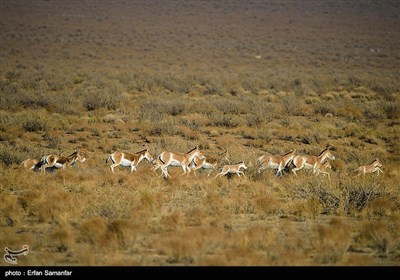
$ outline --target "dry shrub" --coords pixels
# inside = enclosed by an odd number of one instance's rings
[[[54,226],[50,231],[48,235],[48,243],[54,247],[55,251],[60,253],[68,251],[72,249],[74,245],[74,234],[71,228],[68,224],[65,223]]]
[[[354,237],[354,242],[352,245],[352,250],[365,250],[365,248],[372,249],[375,254],[387,258],[398,258],[399,254],[400,246],[399,224],[396,219],[392,219],[387,223],[380,221],[367,221],[361,224],[360,232]]]
[[[292,185],[290,190],[291,194],[294,198],[308,199],[313,198],[309,202],[310,210],[314,217],[317,213],[312,209],[321,210],[320,214],[336,214],[345,213],[349,215],[360,215],[365,208],[374,200],[379,197],[387,197],[389,200],[393,194],[384,190],[384,188],[376,181],[369,182],[356,180],[352,180],[348,178],[339,179],[334,181],[326,180],[322,181],[317,179],[310,179],[306,186],[302,185]]]
[[[283,203],[277,199],[274,195],[270,194],[261,194],[263,195],[258,195],[256,198],[255,204],[257,208],[261,213],[265,213],[271,215],[278,215],[282,214],[283,210]]]
[[[27,159],[21,153],[10,148],[4,148],[4,150],[0,151],[0,162],[9,167],[10,166],[14,164],[20,164],[23,160]]]
[[[157,122],[161,120],[166,116],[172,116],[174,117],[180,115],[184,111],[186,106],[181,97],[182,96],[175,95],[171,96],[150,97],[142,99],[138,105],[137,116],[138,120],[148,120],[153,122]]]
[[[137,231],[138,226],[134,224],[129,220],[113,220],[108,222],[105,236],[106,244],[111,247],[115,249],[125,250],[132,247],[136,239]]]
[[[399,119],[400,117],[400,102],[397,100],[393,102],[382,102],[382,104],[380,104],[380,106],[383,110],[383,111],[386,115],[388,119]]]
[[[101,248],[103,244],[107,241],[105,239],[105,235],[107,228],[107,222],[105,218],[99,217],[93,217],[85,220],[78,226],[79,234],[76,241],[87,243],[95,247]]]
[[[350,121],[359,120],[363,118],[364,116],[362,110],[354,105],[349,104],[337,110],[337,114],[343,117],[344,117]]]
[[[87,111],[91,111],[96,110],[103,108],[110,110],[115,110],[119,108],[121,104],[122,100],[122,95],[113,93],[115,92],[109,92],[105,89],[100,89],[93,87],[88,87],[83,94],[84,98],[83,99],[83,105]]]
[[[338,219],[332,219],[328,225],[316,225],[316,236],[312,240],[314,246],[316,251],[315,259],[317,263],[326,264],[332,265],[338,263],[343,257],[350,245],[352,241],[352,227],[348,224]]]

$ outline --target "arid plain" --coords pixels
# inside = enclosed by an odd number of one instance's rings
[[[400,265],[400,18],[398,1],[43,1],[17,1],[1,0],[0,8],[0,246],[18,249],[25,244],[29,246],[29,254],[18,258],[18,265],[165,266],[174,265],[337,266]],[[116,167],[114,175],[105,161],[116,149],[135,153],[147,147],[154,158],[163,151],[187,152],[197,145],[209,161],[220,165],[244,161],[250,167],[245,171],[246,177],[224,176],[214,179],[215,171],[208,177],[206,171],[181,177],[182,168],[170,167],[171,179],[164,179],[145,159],[131,175],[129,168]],[[336,158],[331,163],[330,178],[301,169],[296,176],[290,173],[291,166],[279,178],[271,168],[257,174],[257,158],[267,154],[282,155],[296,148],[296,154],[317,155],[328,146]],[[70,154],[78,147],[88,160],[66,169],[44,174],[23,169],[18,165],[27,158],[39,159],[48,154]],[[354,171],[361,165],[370,163],[378,157],[384,173],[359,176]]]

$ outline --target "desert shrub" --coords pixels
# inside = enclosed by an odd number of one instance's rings
[[[310,86],[312,90],[319,94],[320,94],[327,90],[327,81],[325,79],[321,79],[315,78],[316,79],[311,79],[310,83],[309,81],[309,86]]]
[[[249,127],[258,127],[261,123],[262,125],[263,120],[260,115],[256,114],[248,114],[246,117],[246,122]]]
[[[157,122],[161,120],[165,116],[169,115],[170,116],[175,116],[179,115],[184,111],[186,106],[183,100],[178,97],[172,97],[167,96],[163,97],[150,97],[142,99],[138,105],[137,114],[137,118],[140,120],[149,120]]]
[[[45,121],[38,118],[34,116],[30,117],[28,117],[28,118],[22,125],[22,127],[26,130],[24,131],[33,132],[46,130],[46,125],[47,125]]]
[[[122,98],[120,94],[111,91],[111,92],[104,88],[99,88],[91,86],[84,90],[83,105],[88,111],[91,111],[103,108],[110,110],[116,110],[120,105],[122,101]]]
[[[381,106],[388,119],[396,119],[400,118],[400,103],[399,101],[391,102],[386,101],[381,103]]]
[[[323,103],[318,103],[314,105],[314,113],[324,115],[324,116],[329,113],[335,115],[335,111],[331,104]]]
[[[17,164],[21,163],[24,159],[22,155],[11,148],[9,147],[5,149],[1,151],[0,152],[0,163],[1,161],[4,165],[9,166],[13,164]]]
[[[171,92],[185,94],[189,92],[192,87],[195,83],[195,79],[194,77],[189,75],[179,76],[179,77],[175,75],[170,74],[158,73],[154,78],[155,86],[160,88],[165,89]]]
[[[235,100],[229,99],[231,100],[224,100],[220,99],[213,102],[214,105],[221,113],[226,114],[230,114],[237,115],[241,114],[246,113],[246,111],[242,104],[239,100],[233,99]]]
[[[306,185],[300,184],[292,186],[291,195],[296,198],[307,199],[314,197],[321,203],[322,207],[321,214],[337,214],[344,213],[351,216],[353,215],[357,215],[371,203],[376,198],[390,196],[394,195],[384,189],[386,188],[380,184],[378,180],[368,181],[354,180],[345,178],[341,178],[335,182],[328,182],[315,179],[311,179]]]
[[[299,101],[296,97],[292,96],[286,96],[283,100],[282,102],[284,110],[287,115],[297,115],[297,113],[299,109]]]
[[[387,80],[379,79],[381,80],[373,79],[368,79],[366,82],[370,89],[371,89],[377,93],[383,95],[387,95],[391,94],[400,90],[399,85],[395,85],[397,84],[393,81],[388,79]]]
[[[215,115],[212,119],[210,123],[208,125],[223,127],[229,128],[233,128],[238,126],[239,124],[239,122],[235,116],[229,115]]]
[[[15,95],[6,94],[2,95],[0,103],[0,109],[9,111],[13,111],[17,109],[20,105],[20,99]]]
[[[364,114],[364,116],[370,120],[381,120],[386,117],[385,112],[383,112],[380,105],[378,104],[373,104],[375,105],[371,105],[365,106],[363,114]]]
[[[214,82],[208,82],[203,85],[205,87],[205,91],[204,89],[203,94],[208,95],[213,95],[222,94],[223,92],[223,87],[220,85]]]
[[[262,80],[258,77],[251,78],[247,77],[246,79],[241,82],[241,84],[244,90],[248,91],[254,94],[256,94],[262,87],[261,82],[262,84]]]
[[[55,149],[58,148],[61,142],[61,141],[58,137],[47,134],[42,138],[47,142],[47,148]]]

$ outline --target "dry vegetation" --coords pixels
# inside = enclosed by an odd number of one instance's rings
[[[30,255],[18,258],[20,265],[383,265],[400,265],[400,107],[399,52],[400,32],[399,1],[112,1],[15,1],[1,0],[0,6],[0,248],[30,246]],[[196,177],[180,177],[181,168],[171,168],[172,179],[158,178],[147,161],[141,162],[136,173],[129,175],[129,169],[118,167],[114,176],[105,161],[109,154],[117,149],[135,152],[148,145],[154,157],[164,150],[184,152],[197,145],[209,159],[221,163],[228,152],[230,162],[244,161],[253,164],[246,172],[248,178],[224,177],[213,180],[203,172]],[[298,177],[286,173],[278,179],[270,169],[257,175],[256,159],[263,153],[282,154],[296,147],[298,153],[317,154],[329,144],[338,160],[332,161],[331,180],[323,176],[316,177],[301,169]],[[88,159],[85,163],[44,175],[19,169],[18,164],[28,158],[39,158],[50,153],[70,152],[79,147]],[[384,175],[355,176],[354,170],[378,157],[383,164]]]

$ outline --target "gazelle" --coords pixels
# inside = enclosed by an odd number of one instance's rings
[[[229,173],[234,173],[238,175],[240,178],[240,174],[244,174],[242,175],[245,176],[243,171],[239,170],[242,168],[246,170],[247,168],[247,167],[244,162],[245,161],[242,161],[238,163],[233,165],[224,165],[221,170],[221,172],[217,174],[214,178],[214,179],[221,175],[225,175]]]
[[[379,176],[379,172],[381,172],[383,175],[383,171],[379,168],[383,166],[382,165],[377,157],[371,164],[367,165],[360,166],[356,171],[357,172],[359,172],[357,176],[362,175],[360,174],[364,175],[367,173],[372,173],[377,172],[377,176]]]
[[[27,159],[23,161],[20,165],[22,167],[27,170],[33,170],[38,171],[34,169],[37,169],[38,164],[40,163],[39,160],[35,159]]]
[[[196,156],[193,160],[191,164],[191,168],[196,176],[197,176],[196,171],[199,169],[209,169],[208,175],[206,176],[210,176],[212,170],[216,169],[217,163],[212,164],[207,161],[206,157],[201,157],[201,158]]]
[[[42,174],[46,173],[45,172],[46,168],[53,167],[59,169],[64,169],[67,167],[71,166],[77,161],[81,162],[82,163],[86,161],[86,159],[80,152],[78,148],[75,152],[68,156],[67,157],[54,155],[49,155],[42,157],[40,164],[42,164],[40,168]]]
[[[327,159],[334,160],[335,160],[335,157],[328,148],[326,148],[317,156],[300,155],[296,155],[293,159],[292,161],[295,166],[292,170],[293,173],[297,176],[296,170],[297,171],[303,168],[306,169],[312,169],[314,174],[321,165],[324,164]]]
[[[134,154],[126,152],[118,151],[113,152],[115,153],[110,154],[106,161],[107,164],[110,159],[113,163],[110,167],[111,170],[114,174],[114,168],[120,165],[123,166],[132,168],[130,173],[137,170],[137,166],[143,159],[147,159],[150,163],[154,160],[149,152],[149,148],[145,149]]]
[[[290,163],[293,159],[294,158],[296,149],[294,150],[289,152],[282,156],[278,155],[263,155],[257,159],[258,163],[262,166],[258,169],[258,173],[268,168],[274,169],[278,169],[276,176],[282,176],[282,171],[286,166],[290,164]]]
[[[325,174],[330,178],[330,173],[329,175],[328,169],[331,169],[332,167],[329,162],[330,161],[325,161],[318,169],[317,167],[316,175],[319,175],[320,173]]]
[[[192,162],[196,156],[201,158],[202,157],[203,157],[197,145],[196,147],[185,154],[181,153],[177,153],[165,151],[161,153],[158,157],[158,159],[161,165],[160,167],[165,177],[165,178],[170,177],[171,177],[168,172],[167,168],[169,167],[167,166],[181,166],[183,170],[183,172],[181,175],[187,174],[188,176],[191,171],[190,167],[189,166]]]

